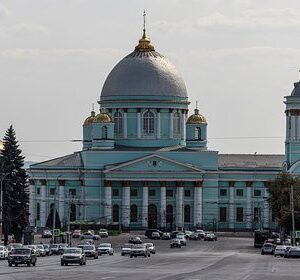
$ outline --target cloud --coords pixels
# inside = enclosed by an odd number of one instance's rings
[[[2,19],[10,17],[12,14],[6,7],[1,4],[0,5],[0,19]]]
[[[24,23],[15,24],[11,26],[11,30],[13,33],[18,35],[32,33],[48,33],[49,31],[50,30],[46,27],[42,25],[38,24],[28,23],[24,22]]]
[[[183,32],[201,28],[204,29],[249,30],[258,30],[265,29],[272,30],[294,28],[300,28],[300,11],[288,8],[286,9],[276,9],[254,10],[248,10],[242,11],[238,16],[229,16],[219,12],[198,18],[179,21],[168,21],[164,20],[155,22],[154,25],[165,30],[169,30],[172,32],[177,31],[181,31]]]

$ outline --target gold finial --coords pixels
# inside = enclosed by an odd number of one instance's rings
[[[198,105],[198,101],[196,101],[196,107],[194,111],[194,114],[197,115],[199,114]]]
[[[143,33],[142,37],[139,41],[139,43],[135,48],[136,51],[154,51],[154,47],[151,43],[149,38],[146,35],[146,13],[144,9],[143,18]]]
[[[94,107],[94,103],[92,103],[92,107],[91,116],[94,117],[95,115]]]

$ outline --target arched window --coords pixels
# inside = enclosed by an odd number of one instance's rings
[[[173,206],[171,205],[167,205],[166,208],[166,223],[172,225],[173,223]]]
[[[130,222],[137,222],[137,218],[138,214],[137,211],[137,205],[133,204],[132,206],[131,204],[130,211]]]
[[[102,129],[102,139],[107,139],[108,138],[108,134],[107,136],[108,133],[107,130],[107,126],[103,126]]]
[[[174,136],[178,136],[180,133],[180,114],[179,112],[175,112],[173,116],[173,126]]]
[[[120,112],[115,112],[114,115],[114,132],[115,136],[120,136],[118,137],[122,136],[123,130],[123,122],[122,113]]]
[[[51,211],[54,207],[54,203],[51,203],[50,206],[49,210]]]
[[[40,203],[37,203],[36,208],[36,220],[39,221],[40,221]]]
[[[195,130],[195,139],[197,140],[201,140],[201,128],[200,127],[196,127]]]
[[[70,221],[75,221],[76,219],[76,206],[73,202],[71,205],[70,203],[70,211],[69,209],[70,213]]]
[[[184,210],[184,223],[190,223],[190,219],[191,209],[190,205],[185,205]]]
[[[117,222],[115,223],[119,222],[119,205],[115,205],[117,204],[113,205],[113,222]]]
[[[146,111],[143,116],[143,131],[145,135],[153,135],[154,133],[154,121],[155,117],[153,112],[149,111]]]

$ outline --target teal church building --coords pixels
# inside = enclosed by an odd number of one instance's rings
[[[99,102],[100,109],[98,113],[92,111],[83,124],[83,145],[81,150],[62,157],[31,165],[29,170],[30,178],[30,225],[44,227],[51,208],[54,204],[63,225],[76,221],[89,221],[104,225],[118,224],[125,228],[134,229],[157,228],[165,229],[186,228],[216,229],[220,231],[250,231],[260,228],[272,229],[276,227],[276,222],[273,218],[267,200],[268,196],[267,187],[283,168],[295,173],[300,173],[300,82],[296,83],[292,94],[286,97],[286,130],[285,155],[244,154],[220,154],[207,146],[208,124],[206,119],[197,108],[191,113],[188,108],[190,103],[184,81],[172,63],[157,51],[151,43],[144,30],[143,35],[135,49],[118,63],[109,74],[103,86]]]

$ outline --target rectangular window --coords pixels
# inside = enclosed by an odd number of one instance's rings
[[[236,221],[239,222],[243,222],[243,208],[241,207],[237,207],[236,210]]]
[[[149,189],[149,196],[155,196],[155,190],[153,189]]]
[[[227,196],[227,189],[220,189],[220,196]]]
[[[236,192],[236,196],[243,196],[243,189],[237,189]]]
[[[255,223],[259,223],[261,220],[261,208],[257,207],[255,207],[254,210],[254,221]]]
[[[255,189],[254,192],[254,196],[258,196],[256,197],[261,196],[261,190],[259,190]]]
[[[185,190],[185,197],[190,197],[191,195],[191,190]]]
[[[136,197],[138,194],[137,189],[130,189],[130,195],[134,197]]]
[[[37,203],[36,208],[36,220],[39,221],[40,221],[40,203]]]
[[[226,222],[227,220],[227,212],[226,214],[227,210],[226,207],[220,207],[219,212],[220,223],[221,222]]]
[[[119,196],[119,190],[117,189],[113,189],[112,192],[112,194],[114,197]]]
[[[50,192],[49,190],[50,195],[55,195],[56,189],[54,188],[50,188]]]
[[[37,188],[36,191],[37,195],[40,195],[40,188]]]
[[[69,189],[69,196],[76,196],[76,189]]]
[[[173,190],[171,189],[167,189],[166,192],[166,196],[169,197],[173,197]]]

